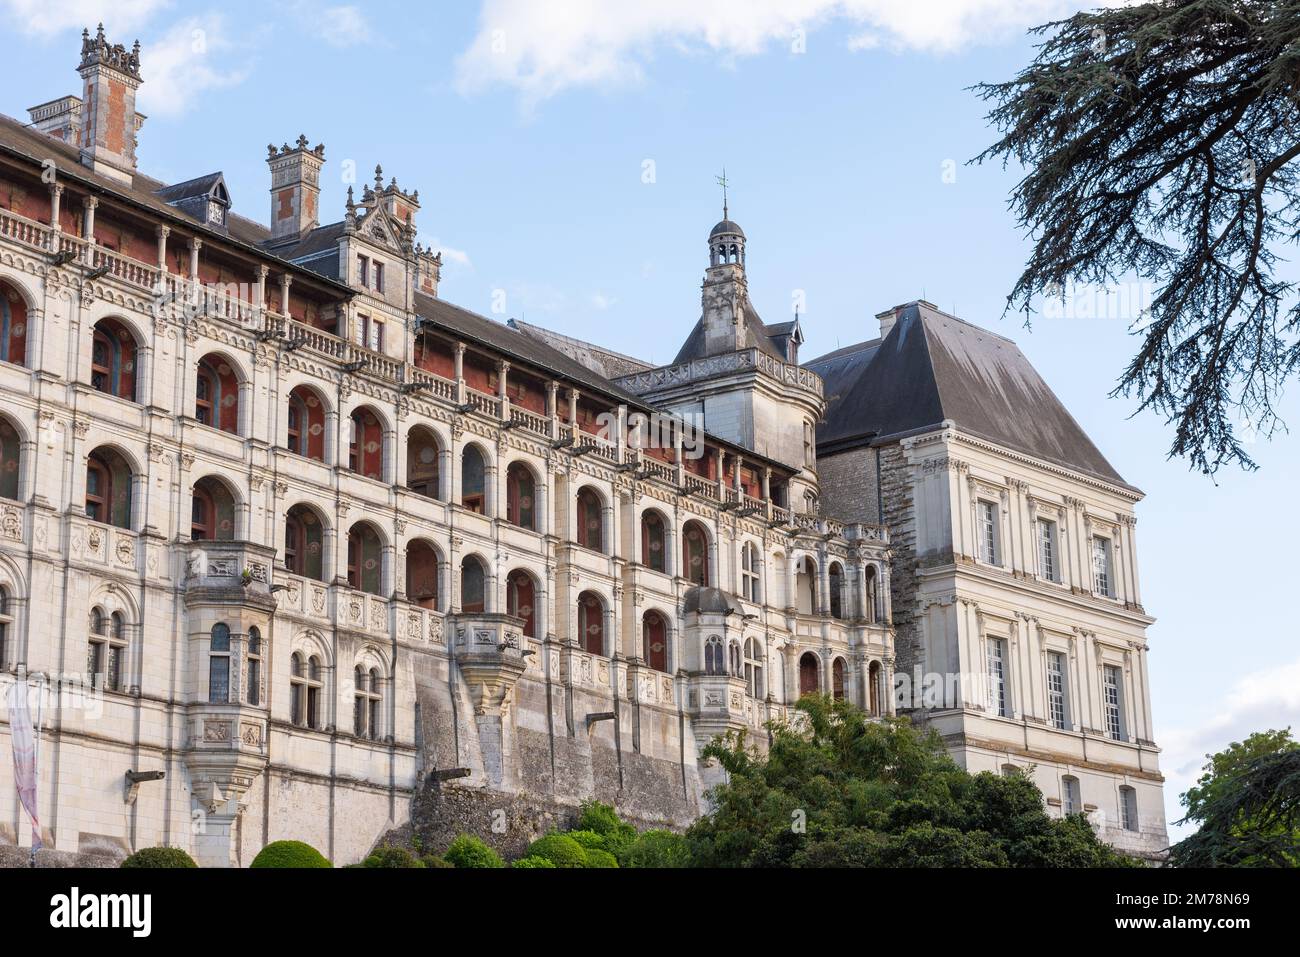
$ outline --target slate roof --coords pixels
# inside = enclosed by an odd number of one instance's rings
[[[823,449],[849,446],[932,429],[949,419],[967,433],[1045,461],[1136,491],[1123,480],[1011,340],[946,314],[923,302],[900,307],[897,320],[883,341],[876,340],[841,349],[805,364],[824,378],[829,408],[818,431],[818,446]]]
[[[744,321],[749,337],[756,347],[781,361],[785,361],[785,356],[773,343],[768,327],[764,324],[747,297],[742,304]],[[706,357],[705,346],[704,320],[702,315],[695,325],[673,361],[670,365],[677,365]]]
[[[720,235],[727,234],[733,234],[745,239],[745,235],[741,227],[736,223],[728,219],[725,219],[717,224],[710,232],[710,238]]]
[[[0,151],[38,166],[47,159],[54,161],[61,176],[70,181],[79,182],[99,192],[113,195],[172,222],[178,222],[197,232],[245,246],[253,255],[284,260],[278,250],[267,250],[264,246],[271,234],[266,226],[234,213],[227,213],[226,231],[212,229],[159,195],[170,190],[193,189],[195,184],[219,174],[213,174],[170,186],[137,170],[130,185],[98,174],[80,163],[79,147],[47,135],[11,117],[0,114]],[[340,292],[350,294],[351,290],[333,281]]]

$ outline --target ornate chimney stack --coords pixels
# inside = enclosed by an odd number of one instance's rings
[[[146,118],[135,110],[136,93],[142,81],[140,73],[140,46],[137,39],[132,49],[108,43],[101,22],[94,37],[84,30],[81,60],[78,71],[83,80],[79,144],[82,163],[96,172],[129,184],[136,168],[136,135]]]
[[[269,155],[267,160],[272,176],[271,192],[272,196],[271,227],[273,241],[295,239],[317,226],[319,214],[320,173],[325,161],[324,147],[321,143],[310,149],[305,135],[300,135],[294,147],[286,144],[279,148],[268,146]]]

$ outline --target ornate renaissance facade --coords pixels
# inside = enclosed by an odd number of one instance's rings
[[[440,295],[440,256],[417,241],[418,194],[382,177],[348,200],[341,221],[318,223],[324,149],[302,138],[269,150],[270,226],[237,215],[220,171],[168,186],[135,169],[140,53],[108,43],[101,32],[82,41],[83,92],[32,108],[30,123],[0,118],[0,683],[44,687],[38,802],[45,846],[66,859],[164,844],[186,847],[205,865],[244,865],[270,840],[305,839],[340,864],[358,859],[432,787],[483,796],[482,811],[512,799],[560,809],[597,796],[639,821],[685,825],[720,772],[697,756],[716,734],[744,730],[758,746],[804,692],[829,692],[882,716],[903,709],[935,727],[972,770],[1028,769],[1059,813],[1086,811],[1111,842],[1142,854],[1164,847],[1160,779],[1152,737],[1132,517],[1139,494],[1117,476],[1043,385],[1024,408],[1010,386],[989,397],[987,375],[961,380],[954,368],[1041,382],[1009,342],[917,303],[883,316],[881,339],[801,365],[799,321],[765,325],[748,298],[745,233],[726,216],[709,234],[701,316],[673,364],[661,368],[521,322],[501,323],[454,306]],[[0,849],[28,844],[8,760],[0,762]],[[968,676],[953,692],[897,698],[898,677],[938,671]]]

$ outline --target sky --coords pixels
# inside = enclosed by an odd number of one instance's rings
[[[266,147],[305,136],[326,146],[321,220],[341,219],[347,184],[372,182],[375,165],[421,196],[420,240],[444,251],[443,297],[501,320],[516,317],[663,364],[671,360],[697,319],[708,232],[721,215],[720,173],[730,180],[730,213],[747,231],[750,296],[766,322],[784,321],[799,302],[807,358],[877,335],[877,312],[919,298],[1014,339],[1123,476],[1145,491],[1137,530],[1144,605],[1159,620],[1149,631],[1151,682],[1169,820],[1207,755],[1256,730],[1300,724],[1300,645],[1286,597],[1295,586],[1292,545],[1300,539],[1300,511],[1294,506],[1300,435],[1253,442],[1257,472],[1226,470],[1212,480],[1165,456],[1172,435],[1162,421],[1109,394],[1135,345],[1129,327],[1141,289],[1103,301],[1083,290],[1062,316],[1040,317],[1030,330],[1002,308],[1029,252],[1006,204],[1017,170],[966,164],[996,138],[971,84],[1009,78],[1033,56],[1026,28],[1076,9],[1057,0],[672,0],[643,4],[566,0],[468,0],[458,3],[183,3],[176,0],[0,0],[0,30],[23,41],[7,44],[0,112],[25,117],[27,107],[80,90],[76,72],[81,28],[103,21],[112,42],[142,42],[140,168],[167,182],[223,170],[237,212],[264,222],[270,217]],[[1284,418],[1300,424],[1294,394],[1282,403]]]

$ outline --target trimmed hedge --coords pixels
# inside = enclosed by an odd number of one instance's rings
[[[664,830],[651,830],[643,833],[630,845],[626,849],[619,859],[620,865],[629,868],[685,868],[691,866],[690,853],[686,839],[683,835]]]
[[[526,851],[525,857],[539,857],[548,860],[557,868],[582,868],[587,866],[587,852],[577,841],[565,834],[552,832],[533,842]]]
[[[368,868],[421,868],[427,865],[408,850],[398,846],[385,845],[375,849],[369,856],[362,861],[362,866]]]
[[[293,869],[312,868],[332,868],[331,862],[310,845],[299,841],[277,841],[269,844],[260,851],[250,866],[254,868],[289,868]]]
[[[467,834],[461,834],[453,840],[444,855],[446,861],[454,867],[463,869],[503,868],[505,864],[496,852],[478,837]]]
[[[574,840],[587,850],[595,849],[600,850],[606,850],[606,840],[604,836],[593,831],[585,830],[577,830],[573,831],[564,832],[566,836]]]
[[[511,866],[518,869],[554,869],[556,865],[546,858],[531,856],[518,859]]]
[[[434,869],[435,868],[454,868],[452,864],[439,855],[430,854],[421,858],[421,861],[426,868]]]
[[[576,830],[594,832],[604,839],[602,848],[618,857],[638,837],[635,827],[622,821],[613,806],[597,801],[582,803]]]
[[[197,864],[189,854],[180,848],[170,847],[153,847],[139,850],[123,860],[119,866],[123,868],[135,869],[144,868],[165,868],[169,869],[186,868],[198,868]]]
[[[618,860],[610,853],[601,849],[593,848],[586,851],[588,868],[619,868]]]

